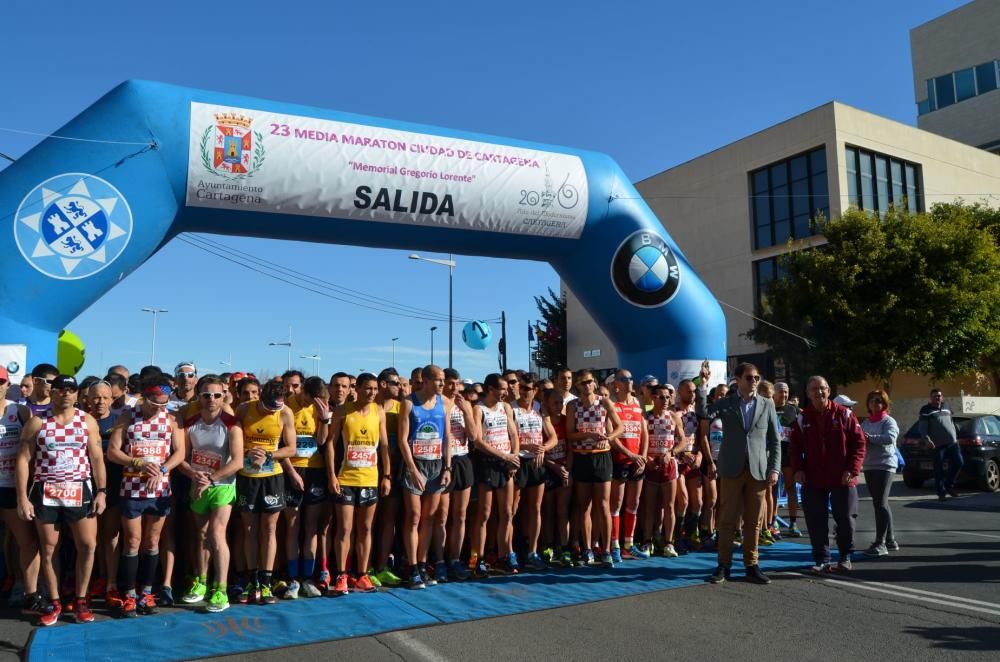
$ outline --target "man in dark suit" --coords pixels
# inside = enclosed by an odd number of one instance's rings
[[[758,566],[758,540],[761,516],[767,490],[777,483],[780,464],[780,442],[778,417],[772,401],[755,393],[761,378],[758,369],[751,363],[742,363],[735,369],[737,397],[724,398],[708,405],[705,387],[699,387],[696,408],[699,417],[707,421],[719,419],[723,426],[723,435],[717,463],[712,462],[706,432],[708,425],[700,425],[699,443],[707,460],[709,478],[719,475],[721,507],[719,526],[718,566],[708,581],[715,584],[729,580],[735,532],[742,517],[744,562],[747,580],[760,584],[771,583]],[[711,372],[703,366],[701,373],[701,385],[707,384]]]

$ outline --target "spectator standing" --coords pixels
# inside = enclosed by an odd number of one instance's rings
[[[934,475],[938,498],[942,501],[946,499],[946,494],[954,497],[958,496],[955,486],[955,482],[964,462],[957,440],[957,434],[950,409],[944,401],[941,389],[935,388],[930,391],[930,402],[921,408],[919,417],[918,430],[928,448],[934,449]],[[948,464],[948,469],[946,474],[944,466],[946,460]]]
[[[892,515],[889,504],[889,495],[893,479],[898,463],[896,451],[896,442],[899,432],[898,423],[888,414],[891,403],[889,395],[883,390],[874,390],[867,395],[866,402],[869,415],[861,424],[866,443],[866,451],[863,468],[866,483],[872,497],[876,526],[876,536],[874,541],[864,553],[869,556],[878,557],[887,555],[890,548],[894,550],[899,549],[894,537]]]

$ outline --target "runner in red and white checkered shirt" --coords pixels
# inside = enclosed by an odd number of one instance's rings
[[[75,407],[79,387],[73,376],[59,375],[52,382],[52,414],[46,418],[32,417],[24,426],[16,468],[16,484],[19,516],[26,521],[35,521],[40,541],[41,555],[41,573],[47,586],[52,605],[41,612],[40,625],[54,625],[62,611],[58,581],[52,561],[59,542],[59,524],[69,527],[76,547],[75,590],[75,614],[77,622],[91,622],[94,618],[86,599],[97,541],[97,521],[94,515],[100,515],[105,507],[106,479],[99,427],[94,418]],[[34,466],[34,483],[28,490],[29,470],[33,459]]]

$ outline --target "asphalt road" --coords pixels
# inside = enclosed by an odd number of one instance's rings
[[[721,586],[704,585],[513,616],[423,628],[286,649],[290,654],[316,659],[412,660],[416,661],[588,659],[648,660],[678,657],[690,659],[736,657],[824,660],[865,659],[888,660],[1000,660],[1000,494],[971,493],[940,503],[931,489],[909,490],[896,481],[892,501],[896,535],[902,549],[882,559],[857,561],[851,575],[820,578],[794,572],[772,575],[773,583],[765,588],[735,580]],[[16,658],[31,628],[12,612],[0,613],[0,660]],[[872,540],[874,520],[870,500],[861,500],[857,545],[861,550]],[[274,652],[260,652],[239,659],[272,660]]]

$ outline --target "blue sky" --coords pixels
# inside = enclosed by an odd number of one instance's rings
[[[432,2],[199,2],[139,3],[116,0],[88,3],[37,1],[4,3],[4,66],[0,67],[0,127],[51,133],[123,79],[139,78],[606,152],[636,181],[834,99],[912,125],[916,117],[908,30],[965,3],[959,0],[902,0],[817,2],[524,2],[484,3]],[[298,356],[320,353],[319,372],[377,370],[391,363],[391,337],[398,337],[396,366],[405,371],[430,359],[430,325],[437,324],[435,360],[446,362],[446,324],[396,317],[345,304],[266,278],[175,240],[68,326],[86,342],[88,355],[82,374],[99,373],[118,361],[137,369],[149,361],[152,322],[141,306],[169,309],[158,319],[156,359],[163,366],[194,359],[204,372],[224,370],[230,355],[235,368],[273,374],[286,368],[286,349],[266,344],[293,334],[293,364],[311,373],[314,363]],[[409,252],[226,237],[225,244],[307,274],[388,299],[447,313],[447,269],[406,259]],[[510,362],[517,367],[527,361],[527,323],[539,316],[531,297],[559,284],[548,264],[461,256],[455,275],[455,316],[488,319],[507,312]],[[197,281],[214,278],[221,293],[257,292],[260,299],[279,299],[279,306],[199,306]],[[482,353],[465,347],[455,326],[455,366],[476,379],[497,367],[495,344]],[[38,142],[39,138],[0,131],[0,151],[17,158]],[[234,319],[231,309],[248,311]]]

